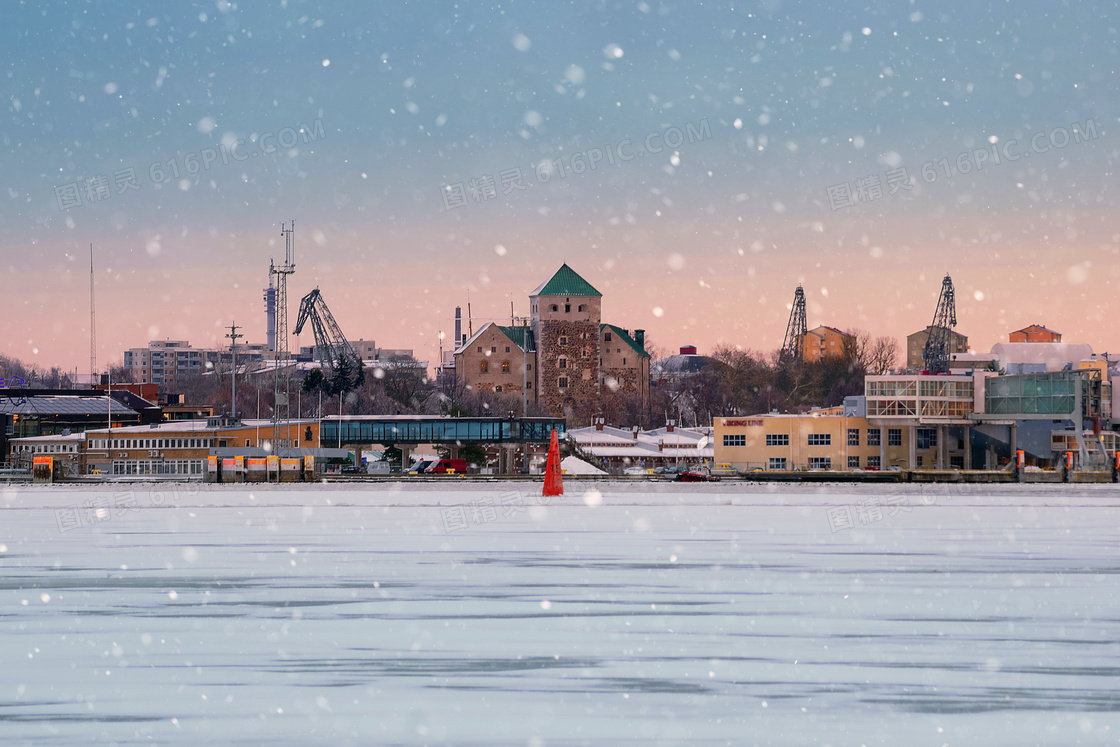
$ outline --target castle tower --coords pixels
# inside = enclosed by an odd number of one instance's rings
[[[602,295],[565,263],[553,276],[530,294],[530,311],[532,330],[536,340],[537,350],[534,378],[538,402],[557,415],[570,416],[577,406],[599,402],[599,347]]]

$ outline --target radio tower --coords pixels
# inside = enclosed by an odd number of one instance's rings
[[[275,279],[276,293],[276,335],[274,369],[274,404],[273,417],[274,429],[272,442],[273,454],[278,454],[277,449],[281,436],[281,422],[284,422],[284,432],[287,433],[287,422],[290,416],[289,402],[290,386],[290,373],[287,367],[289,359],[287,304],[287,277],[295,273],[294,219],[287,228],[282,222],[281,234],[285,239],[285,253],[284,264],[279,266],[270,260],[270,286]]]
[[[93,245],[91,242],[90,247],[90,314],[91,318],[90,323],[90,386],[91,388],[97,384],[96,377],[96,327],[94,297],[94,270]]]

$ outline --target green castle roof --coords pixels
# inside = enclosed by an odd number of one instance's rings
[[[600,292],[573,270],[565,263],[551,278],[532,292],[529,296],[603,296]]]

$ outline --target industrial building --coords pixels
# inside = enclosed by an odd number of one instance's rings
[[[763,414],[746,418],[717,418],[715,424],[717,463],[728,463],[739,469],[887,469],[893,466],[908,469],[993,469],[1008,463],[1020,449],[1028,465],[1052,467],[1071,450],[1076,467],[1100,470],[1115,455],[1120,435],[1112,430],[1112,372],[1103,358],[1078,359],[1087,346],[1062,345],[1063,354],[1043,343],[1016,343],[1038,349],[1041,362],[1028,364],[1012,362],[1021,356],[1017,347],[996,354],[1019,373],[1004,375],[986,369],[944,375],[906,374],[865,377],[865,396],[847,398],[843,407],[800,415]]]

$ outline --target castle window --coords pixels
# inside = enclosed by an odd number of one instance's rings
[[[483,359],[480,363],[480,373],[488,373],[488,361]]]
[[[511,351],[511,348],[508,346],[505,347],[505,352],[508,353]]]
[[[579,305],[578,308],[578,312],[585,312],[586,310],[586,305]]]
[[[526,389],[532,389],[532,383],[531,381],[526,383]]]
[[[559,377],[558,382],[558,388],[563,390],[568,388],[568,377]]]
[[[558,344],[563,345],[567,345],[568,340],[566,336],[560,336],[558,339]]]
[[[563,369],[567,369],[567,359],[562,357],[558,359],[558,368]]]
[[[492,347],[491,348],[491,353],[495,353],[497,352],[497,348],[498,347],[494,346]]]
[[[506,373],[506,374],[510,373],[510,367],[511,365],[509,361],[502,362],[502,373]]]
[[[555,312],[559,311],[558,310],[558,305],[554,304],[550,306],[550,311]]]
[[[570,308],[571,308],[570,304],[565,304],[565,313],[570,313]]]
[[[502,387],[501,385],[497,385],[495,388],[495,392],[497,393],[501,393],[502,391]]]
[[[610,332],[606,332],[604,338],[605,342],[610,342],[612,341],[612,337]]]
[[[625,356],[622,360],[622,364],[625,366],[627,361],[626,360]]]

